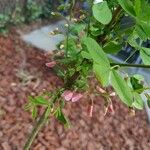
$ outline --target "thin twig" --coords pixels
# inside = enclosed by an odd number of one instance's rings
[[[130,67],[143,68],[150,68],[150,65],[138,64],[131,64],[117,63],[110,63],[111,66],[115,66],[126,67]]]
[[[69,37],[70,27],[70,22],[68,25],[66,37],[66,57],[68,57],[69,41]],[[77,1],[73,0],[71,2],[70,10],[70,14],[69,21],[71,22],[73,16],[73,12],[74,6],[76,2]]]

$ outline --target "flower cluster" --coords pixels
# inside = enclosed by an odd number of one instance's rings
[[[62,97],[65,99],[63,100],[69,101],[76,102],[80,100],[83,96],[83,94],[75,92],[75,91],[66,90],[65,92],[64,90],[64,94],[63,92]]]

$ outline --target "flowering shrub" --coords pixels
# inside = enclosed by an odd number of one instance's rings
[[[88,79],[91,74],[94,74],[100,85],[94,88],[103,96],[105,102],[105,106],[104,116],[108,112],[114,114],[113,103],[111,99],[113,96],[118,95],[123,103],[129,108],[133,110],[138,109],[143,109],[144,105],[141,96],[142,92],[147,98],[148,105],[150,106],[150,97],[145,91],[150,88],[143,85],[144,78],[140,75],[127,75],[127,73],[123,72],[124,75],[121,74],[120,68],[125,67],[139,67],[150,68],[150,48],[144,47],[144,43],[150,38],[150,4],[145,0],[104,0],[106,1],[98,0],[90,0],[84,1],[87,5],[86,10],[82,9],[81,7],[79,11],[76,7],[77,1],[71,0],[71,2],[61,7],[66,9],[70,13],[70,17],[65,18],[66,24],[64,25],[66,38],[58,46],[58,53],[55,54],[52,62],[45,63],[48,68],[56,68],[58,76],[63,80],[64,84],[62,88],[58,89],[52,93],[44,93],[43,95],[35,97],[29,97],[29,101],[26,106],[26,109],[32,110],[32,116],[36,119],[38,106],[42,106],[45,107],[45,111],[38,121],[27,142],[24,149],[29,149],[36,135],[50,115],[53,115],[66,126],[70,125],[67,118],[63,113],[62,110],[67,102],[74,102],[79,101],[83,96],[85,91],[89,88]],[[110,59],[108,54],[116,54],[120,51],[122,47],[126,47],[128,44],[134,49],[130,57],[123,63],[117,63]],[[142,60],[143,64],[128,64],[126,61],[134,55],[133,54],[138,51]],[[91,118],[94,107],[94,105],[92,101],[89,110],[89,115]],[[108,87],[112,87],[115,91],[111,93],[106,92]],[[57,29],[50,33],[54,35],[61,32]],[[64,17],[61,14],[53,12],[52,15]]]

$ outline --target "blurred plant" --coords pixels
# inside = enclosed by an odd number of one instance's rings
[[[15,9],[14,10],[11,16],[11,18],[10,22],[14,25],[18,25],[24,22],[25,20],[24,16],[22,14],[22,10],[19,4],[19,1],[17,0],[16,3]]]
[[[42,8],[42,14],[40,16],[41,19],[47,18],[45,19],[50,18],[51,18],[51,14],[53,7],[53,1],[49,0],[45,0],[45,3],[43,7]]]
[[[3,33],[4,34],[8,32],[7,27],[8,27],[8,23],[10,20],[10,14],[0,14],[0,33]]]
[[[27,23],[40,19],[47,19],[51,17],[52,3],[48,0],[45,2],[44,6],[42,6],[34,0],[26,0],[26,2],[24,8],[21,8],[19,1],[17,0],[16,3],[15,10],[14,8],[13,12],[8,11],[8,13],[6,14],[0,14],[0,33],[7,33],[10,26],[13,25],[19,25],[23,23]]]
[[[69,126],[69,122],[62,109],[65,108],[65,103],[80,101],[84,94],[88,92],[89,88],[89,80],[91,75],[97,79],[100,85],[94,88],[98,90],[96,93],[104,98],[105,102],[105,107],[104,116],[108,113],[115,114],[114,105],[112,98],[113,96],[118,95],[123,103],[133,112],[137,109],[142,110],[144,106],[141,94],[145,94],[148,100],[149,105],[149,96],[146,91],[149,87],[144,87],[144,78],[140,75],[129,75],[125,72],[121,71],[121,67],[131,67],[150,68],[150,48],[143,47],[143,42],[150,38],[150,23],[149,19],[150,15],[150,4],[145,0],[112,0],[114,1],[92,0],[85,1],[87,5],[86,9],[78,10],[77,0],[71,0],[69,4],[69,9],[70,15],[69,19],[64,17],[58,12],[53,12],[52,16],[61,16],[66,20],[66,24],[64,26],[66,39],[62,41],[58,47],[58,51],[54,54],[53,61],[46,63],[46,66],[55,70],[57,74],[64,82],[64,86],[52,92],[46,92],[39,96],[35,97],[29,97],[29,101],[25,107],[27,110],[31,110],[33,118],[37,118],[38,114],[38,106],[42,106],[46,109],[38,121],[25,145],[24,150],[28,150],[32,143],[38,132],[50,116],[53,116],[60,121],[66,126]],[[129,45],[138,51],[139,51],[143,64],[129,64],[125,62],[123,63],[117,63],[110,59],[108,54],[117,54],[124,46]],[[89,96],[90,104],[88,113],[91,118],[93,114],[94,104],[93,98]],[[130,21],[125,23],[122,29],[122,21],[127,16]],[[60,33],[58,29],[50,33],[54,35]],[[115,92],[110,93],[108,89],[110,86]]]
[[[24,18],[22,14],[21,13],[22,11],[19,5],[19,3],[20,2],[16,1],[16,5],[14,11],[12,13],[9,11],[5,14],[0,14],[0,33],[4,33],[2,34],[8,33],[8,28],[12,25],[18,25],[24,22]]]
[[[28,22],[33,21],[37,19],[39,19],[39,18],[42,13],[42,6],[41,6],[34,0],[28,0],[27,3],[25,15],[25,21]]]

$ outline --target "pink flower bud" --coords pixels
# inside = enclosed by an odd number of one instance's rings
[[[108,105],[110,106],[105,107],[104,116],[108,113],[112,114],[113,116],[115,113],[115,112],[112,104]]]
[[[115,94],[117,93],[113,92],[109,95],[113,97],[117,95]]]
[[[131,109],[129,115],[132,117],[136,116],[135,115],[135,110],[133,109]]]
[[[105,93],[107,92],[98,86],[96,86],[97,91],[101,93]]]
[[[70,101],[71,100],[73,96],[73,92],[68,90],[64,91],[64,93],[62,95],[62,96],[66,101]]]
[[[89,116],[90,117],[94,116],[93,115],[93,105],[91,105],[88,110]]]
[[[108,111],[108,107],[105,107],[104,110],[104,115],[105,117]]]
[[[112,104],[110,104],[108,108],[108,111],[112,114],[116,113],[115,112]]]
[[[78,93],[74,93],[72,98],[72,102],[75,102],[80,100],[83,96],[82,94]]]
[[[57,64],[56,61],[51,61],[53,62],[46,63],[45,65],[50,68],[52,68]]]

